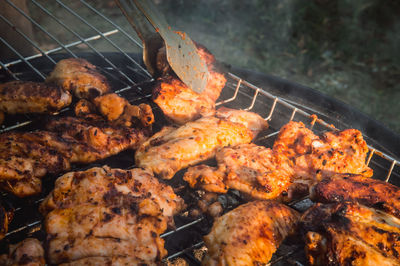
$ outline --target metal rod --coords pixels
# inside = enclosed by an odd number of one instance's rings
[[[260,90],[261,89],[256,89],[256,90],[253,96],[252,101],[249,107],[245,109],[244,110],[248,111],[252,109],[253,108],[258,94]]]
[[[5,22],[19,34],[27,41],[38,50],[39,50],[42,55],[46,56],[46,58],[50,60],[53,64],[57,63],[43,51],[35,42],[20,30],[10,21],[2,15],[0,13],[0,18]]]
[[[224,100],[220,102],[216,103],[216,106],[218,106],[225,103],[233,101],[235,99],[236,99],[240,86],[242,82],[242,79],[239,79],[239,81],[237,83],[235,91],[233,96],[230,98],[226,100]]]
[[[15,5],[9,0],[6,0],[9,5],[10,5],[26,18],[38,28],[57,43],[60,46],[65,50],[72,56],[76,58],[77,56],[56,38],[50,33],[47,31],[39,24],[29,16],[22,10]]]
[[[80,35],[73,30],[67,26],[60,20],[51,13],[45,8],[34,0],[31,0],[32,2],[48,15],[60,25],[71,33],[81,41],[83,42],[99,56],[116,71],[119,73],[132,84],[136,83],[130,79],[126,74],[121,71],[107,58],[93,47],[90,43],[85,41]]]
[[[102,32],[98,30],[95,26],[91,25],[88,21],[84,19],[78,14],[60,1],[61,0],[56,0],[58,4],[59,4],[64,8],[70,13],[76,17],[81,21],[92,29],[98,34],[115,48],[122,54],[131,62],[136,65],[140,67],[140,64],[138,63],[131,57],[126,53],[117,45],[111,40],[106,36],[102,34]],[[146,71],[149,76],[151,76],[147,71]],[[144,71],[145,71],[143,68],[141,69]]]
[[[387,176],[385,180],[385,182],[388,182],[390,178],[395,165],[396,165],[396,161],[393,161],[389,170]]]
[[[87,42],[99,39],[102,37],[100,35],[96,35],[88,38],[85,38],[84,41],[77,41],[67,44],[63,45],[67,48],[74,47],[85,42]],[[65,49],[62,47],[56,47],[56,48],[43,52],[46,54],[51,54],[59,51]],[[30,56],[24,58],[29,61],[30,60],[41,57],[43,55],[41,54],[37,54]],[[14,60],[4,65],[9,66],[22,62],[22,60]],[[118,30],[112,30],[110,31],[102,33],[107,36],[114,34],[118,32]],[[76,57],[78,56],[73,56]]]
[[[0,41],[3,43],[14,53],[25,63],[37,74],[44,80],[46,78],[44,74],[43,74],[30,63],[17,51],[7,42],[2,38],[0,36]]]

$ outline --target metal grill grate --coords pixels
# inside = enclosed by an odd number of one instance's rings
[[[114,85],[116,92],[128,99],[132,103],[149,101],[151,96],[146,87],[152,80],[151,76],[143,67],[140,60],[133,54],[142,51],[141,43],[134,32],[118,25],[86,1],[82,0],[66,4],[62,1],[56,0],[59,10],[55,12],[46,7],[46,2],[34,0],[30,1],[30,6],[49,20],[58,25],[63,34],[69,33],[75,41],[66,42],[61,38],[60,32],[51,32],[41,23],[16,6],[9,0],[4,0],[6,5],[10,5],[33,24],[35,28],[57,47],[43,49],[40,44],[27,36],[10,21],[6,17],[0,15],[1,20],[23,37],[39,53],[32,56],[25,57],[13,48],[12,44],[1,38],[0,41],[9,49],[14,52],[16,59],[5,62],[0,61],[0,80],[4,81],[12,79],[19,80],[43,80],[59,59],[69,57],[87,57],[94,58],[97,64],[107,77]],[[311,125],[312,129],[317,132],[336,128],[321,120],[313,121],[308,107],[278,97],[261,88],[255,86],[228,72],[228,82],[222,93],[217,106],[223,105],[257,112],[270,122],[270,128],[256,140],[257,144],[271,146],[281,126],[292,120],[301,121]],[[165,260],[172,260],[178,257],[182,257],[191,264],[195,265],[200,263],[193,251],[203,247],[201,236],[211,227],[205,216],[197,219],[183,219],[177,223],[177,228],[162,235],[166,240],[166,245],[170,255]],[[43,199],[43,195],[31,200],[28,204],[3,192],[2,197],[9,199],[14,204],[16,216],[25,217],[13,226],[2,243],[33,234],[41,234],[41,218],[37,211],[37,207]],[[368,158],[368,163],[377,176],[388,182],[400,185],[400,164],[396,159],[370,146],[370,152]],[[298,247],[281,247],[270,264],[289,263],[293,264],[300,263],[296,258],[296,254],[300,252]],[[25,115],[2,126],[0,133],[15,129],[29,130],[29,126],[34,123],[35,117]],[[186,234],[185,238],[192,238],[183,244],[174,243],[178,234]],[[77,12],[82,9],[93,14],[93,18],[85,18]],[[108,48],[106,53],[96,46],[98,42],[106,43]],[[67,25],[71,18],[79,22],[80,27]],[[81,26],[90,29],[90,35],[85,37],[81,30]],[[307,199],[299,202],[295,202],[290,205],[299,208],[297,204],[307,203]],[[134,167],[132,161],[123,166],[128,169]],[[158,122],[154,130],[160,129],[164,122]],[[98,24],[107,25],[106,29],[99,29]],[[67,108],[59,113],[66,113],[71,110]],[[156,113],[160,111],[156,106],[152,105]],[[228,204],[227,209],[232,207],[236,204]],[[234,198],[238,195],[227,195]],[[190,232],[196,232],[192,236]]]

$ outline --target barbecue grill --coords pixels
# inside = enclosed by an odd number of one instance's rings
[[[0,41],[16,54],[14,58],[0,61],[0,81],[19,80],[42,81],[58,61],[65,58],[76,57],[85,58],[100,69],[110,82],[115,92],[129,100],[132,104],[147,103],[152,106],[155,116],[154,133],[167,124],[161,111],[151,100],[151,91],[154,81],[145,68],[139,53],[126,52],[124,48],[128,45],[139,52],[142,48],[140,39],[134,33],[125,30],[84,0],[74,3],[73,8],[59,0],[56,0],[60,7],[56,15],[37,0],[32,0],[32,6],[60,26],[64,33],[72,34],[77,41],[65,43],[56,36],[61,36],[60,32],[50,32],[42,25],[8,0],[4,2],[14,8],[56,46],[50,49],[43,49],[18,28],[14,28],[30,45],[38,50],[38,54],[25,57],[13,48],[13,44],[1,38]],[[255,142],[260,145],[271,147],[280,127],[291,120],[302,121],[317,133],[329,130],[351,128],[361,129],[370,149],[367,162],[374,171],[374,176],[396,185],[400,185],[400,164],[398,160],[400,156],[400,137],[372,119],[344,104],[306,87],[271,76],[233,67],[225,66],[227,70],[227,83],[217,103],[217,107],[224,106],[254,111],[263,116],[269,122],[270,128],[259,135]],[[176,229],[165,232],[162,236],[165,240],[168,253],[165,263],[181,258],[191,265],[200,265],[199,256],[204,253],[203,235],[207,234],[212,224],[212,220],[205,216],[195,218],[183,213],[176,218]],[[6,193],[1,194],[3,204],[15,209],[15,217],[5,238],[0,242],[0,248],[3,253],[7,244],[17,242],[29,236],[33,236],[43,240],[45,236],[42,226],[38,206],[54,185],[55,176],[47,176],[43,181],[44,186],[42,194],[28,199],[19,199]],[[300,264],[304,264],[303,246],[295,241],[287,241],[279,249],[270,262],[275,265]],[[26,131],[43,127],[43,116],[28,114],[21,115],[7,116],[5,123],[1,126],[0,133],[15,130]],[[134,167],[133,151],[125,151],[118,155],[83,167],[76,165],[72,170],[81,170],[106,164],[112,167],[128,169]],[[190,206],[196,202],[196,192],[186,187],[183,190],[182,171],[167,183],[174,187]],[[226,211],[244,202],[239,193],[233,191],[219,198]],[[96,23],[91,23],[77,13],[83,9],[92,13],[94,17],[112,28],[108,30],[99,29]],[[66,21],[67,16],[74,18],[94,33],[88,37],[83,37],[78,28],[69,26]],[[305,199],[289,204],[300,211],[311,204],[310,200]],[[107,52],[100,51],[96,46],[98,42],[106,42],[110,48]],[[72,110],[65,108],[59,112],[58,116],[72,114]],[[0,19],[10,27],[16,27],[2,15]],[[124,40],[116,42],[116,35]],[[317,114],[317,119],[310,114]]]

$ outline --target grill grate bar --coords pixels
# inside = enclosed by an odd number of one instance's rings
[[[85,41],[85,39],[81,37],[78,33],[69,27],[59,19],[56,17],[45,8],[34,0],[31,1],[37,6],[44,12],[60,25],[71,33],[81,41],[87,45],[90,49],[100,57],[117,72],[120,74],[127,80],[132,84],[136,83],[132,80],[123,72],[118,68],[107,58],[90,44],[90,43]],[[76,56],[77,55],[73,56],[76,57]]]
[[[98,34],[115,48],[127,58],[131,62],[142,69],[143,70],[144,70],[140,65],[139,63],[138,63],[130,56],[125,52],[111,40],[106,36],[101,33],[95,26],[91,25],[88,21],[84,19],[80,16],[74,11],[67,6],[59,0],[56,0],[57,2],[58,3],[69,12],[92,29]],[[151,75],[147,72],[150,77]]]
[[[4,44],[14,53],[25,63],[38,75],[43,79],[45,79],[45,75],[42,73],[30,63],[16,50],[7,42],[2,38],[0,36],[0,41]]]
[[[194,250],[192,249],[198,248],[204,245],[204,242],[202,241],[199,242],[193,245],[192,246],[180,251],[173,254],[164,259],[164,261],[170,260],[175,258],[188,252]]]
[[[201,217],[201,218],[194,220],[194,221],[181,226],[173,230],[172,230],[160,235],[160,237],[162,237],[163,238],[173,234],[184,229],[196,224],[204,220],[204,217]]]
[[[46,54],[35,42],[20,30],[10,21],[2,15],[0,15],[0,18],[9,25],[9,27],[13,28],[13,29],[27,41],[38,50],[39,50],[42,56],[44,56],[50,61],[54,64],[56,63],[53,59]],[[28,61],[26,58],[25,59]]]
[[[48,36],[54,41],[68,53],[72,56],[76,58],[77,56],[67,47],[59,41],[59,40],[46,30],[38,23],[29,16],[21,9],[19,8],[15,5],[9,0],[6,0],[9,5],[10,5],[22,15],[26,18],[39,29]]]
[[[52,54],[56,52],[58,52],[64,49],[63,47],[70,48],[70,47],[74,47],[85,42],[86,41],[87,42],[97,40],[101,38],[101,35],[94,35],[94,36],[87,38],[84,39],[84,41],[78,41],[63,45],[59,47],[54,48],[44,52],[44,54],[49,55],[47,54]],[[24,58],[28,61],[38,58],[42,56],[42,54],[37,54],[30,56]],[[22,62],[23,61],[19,59],[19,60],[12,61],[8,63],[5,64],[5,66],[11,66]],[[104,32],[103,31],[103,35],[108,36],[113,34],[118,33],[118,30],[110,30],[112,31]],[[78,56],[74,56],[75,58]]]

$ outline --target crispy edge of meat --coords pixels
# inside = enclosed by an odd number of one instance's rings
[[[208,253],[206,257],[203,261],[203,265],[253,265],[256,263],[267,263],[282,241],[290,234],[295,232],[300,216],[296,211],[283,204],[273,201],[262,201],[258,200],[244,204],[216,219],[209,234],[204,237],[204,241],[208,249]]]

